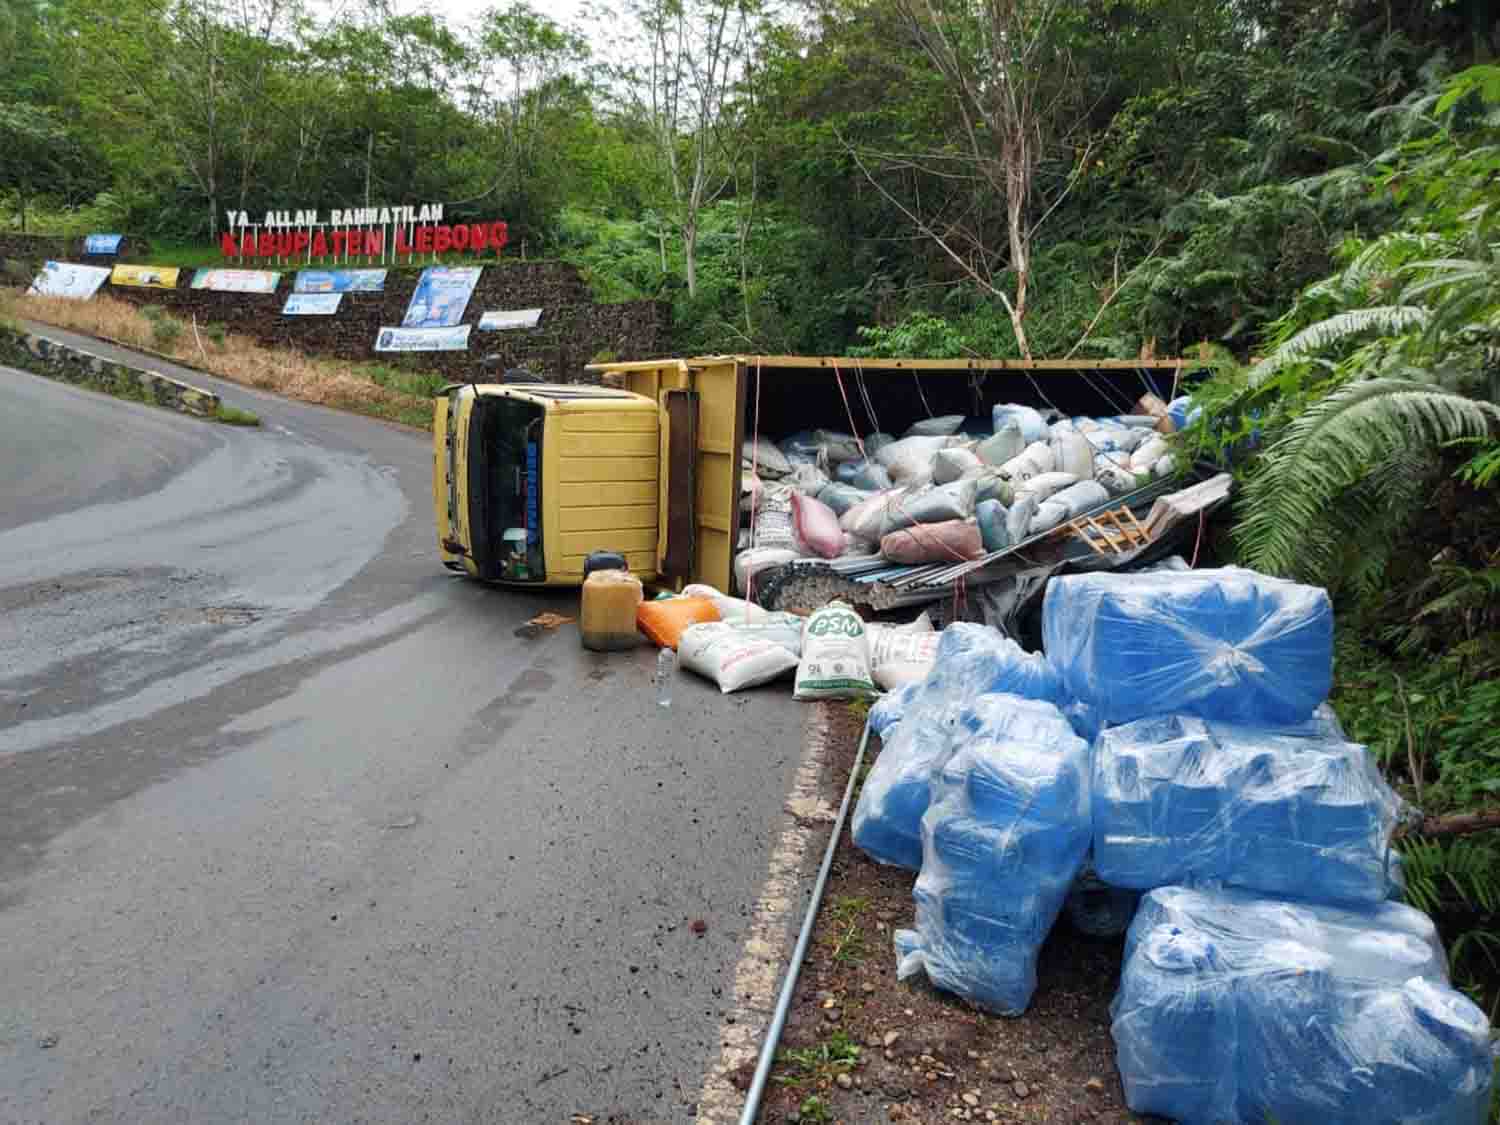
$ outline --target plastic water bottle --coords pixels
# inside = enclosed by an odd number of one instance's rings
[[[667,708],[671,707],[673,683],[677,667],[677,656],[675,650],[669,647],[662,647],[658,654],[656,678],[657,682],[657,702],[660,707]]]

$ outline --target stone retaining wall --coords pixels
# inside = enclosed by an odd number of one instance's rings
[[[0,324],[0,361],[40,375],[173,409],[183,413],[209,418],[216,416],[220,401],[217,395],[156,372],[108,359],[37,334]]]

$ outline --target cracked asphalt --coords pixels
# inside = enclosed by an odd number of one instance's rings
[[[513,630],[541,610],[576,613],[576,597],[486,589],[440,568],[430,527],[430,443],[419,433],[250,391],[147,360],[263,417],[259,431],[217,426],[0,368],[0,1122],[147,1121],[491,1122],[691,1120],[700,1079],[717,1054],[725,995],[803,749],[803,714],[784,685],[733,696],[684,677],[669,711],[653,701],[654,652],[586,654],[571,627],[523,640]],[[97,352],[119,350],[48,328]]]

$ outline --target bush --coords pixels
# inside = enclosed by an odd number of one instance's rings
[[[213,322],[206,325],[204,331],[211,343],[222,349],[225,345],[227,333],[226,326],[219,322]]]
[[[183,322],[163,313],[151,319],[151,338],[154,345],[162,350],[170,350],[181,335],[184,329]]]

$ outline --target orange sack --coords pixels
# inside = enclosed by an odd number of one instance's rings
[[[660,647],[677,648],[683,632],[693,624],[720,621],[720,615],[712,600],[702,597],[678,597],[669,599],[643,602],[638,608],[636,614],[637,626],[649,639]]]

